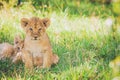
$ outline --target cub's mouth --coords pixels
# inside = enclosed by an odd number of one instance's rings
[[[40,37],[34,37],[30,40],[40,40]]]

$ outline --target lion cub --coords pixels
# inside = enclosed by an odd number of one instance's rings
[[[16,53],[18,53],[21,49],[23,46],[22,42],[23,44],[23,40],[19,37],[21,36],[15,36],[14,41],[14,46],[8,43],[4,43],[0,44],[0,52],[1,50],[0,57],[0,61],[1,59],[10,58],[12,61],[13,59],[16,55]]]
[[[18,38],[17,36],[14,40],[14,47],[15,55],[12,61],[13,63],[17,63],[19,61],[24,61],[22,59],[22,55],[21,51],[23,50],[24,46],[24,40],[22,40],[20,36]]]
[[[59,57],[55,54],[53,54],[52,49],[48,36],[46,32],[46,30],[50,24],[50,20],[46,18],[42,19],[35,17],[33,17],[29,19],[25,18],[22,18],[21,21],[21,25],[25,32],[26,32],[26,36],[24,42],[24,50],[22,51],[24,59],[25,67],[28,68],[32,68],[33,66],[34,65],[39,66],[39,63],[40,65],[42,60],[42,68],[50,68],[52,64],[54,64],[58,63]]]

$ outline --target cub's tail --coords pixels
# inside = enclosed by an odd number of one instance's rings
[[[58,55],[54,54],[53,55],[53,64],[57,64],[59,60],[59,59]]]

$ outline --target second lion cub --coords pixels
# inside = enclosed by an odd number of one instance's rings
[[[24,42],[18,34],[16,37],[15,35],[14,42],[14,46],[8,43],[4,43],[0,44],[0,61],[1,59],[10,58],[12,61],[13,59],[16,55],[19,51],[20,53],[20,51],[23,47],[23,42]]]

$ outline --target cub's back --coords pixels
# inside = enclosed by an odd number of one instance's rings
[[[10,54],[14,52],[14,48],[13,45],[12,45],[8,43],[4,43],[0,44],[0,54],[10,55]]]

